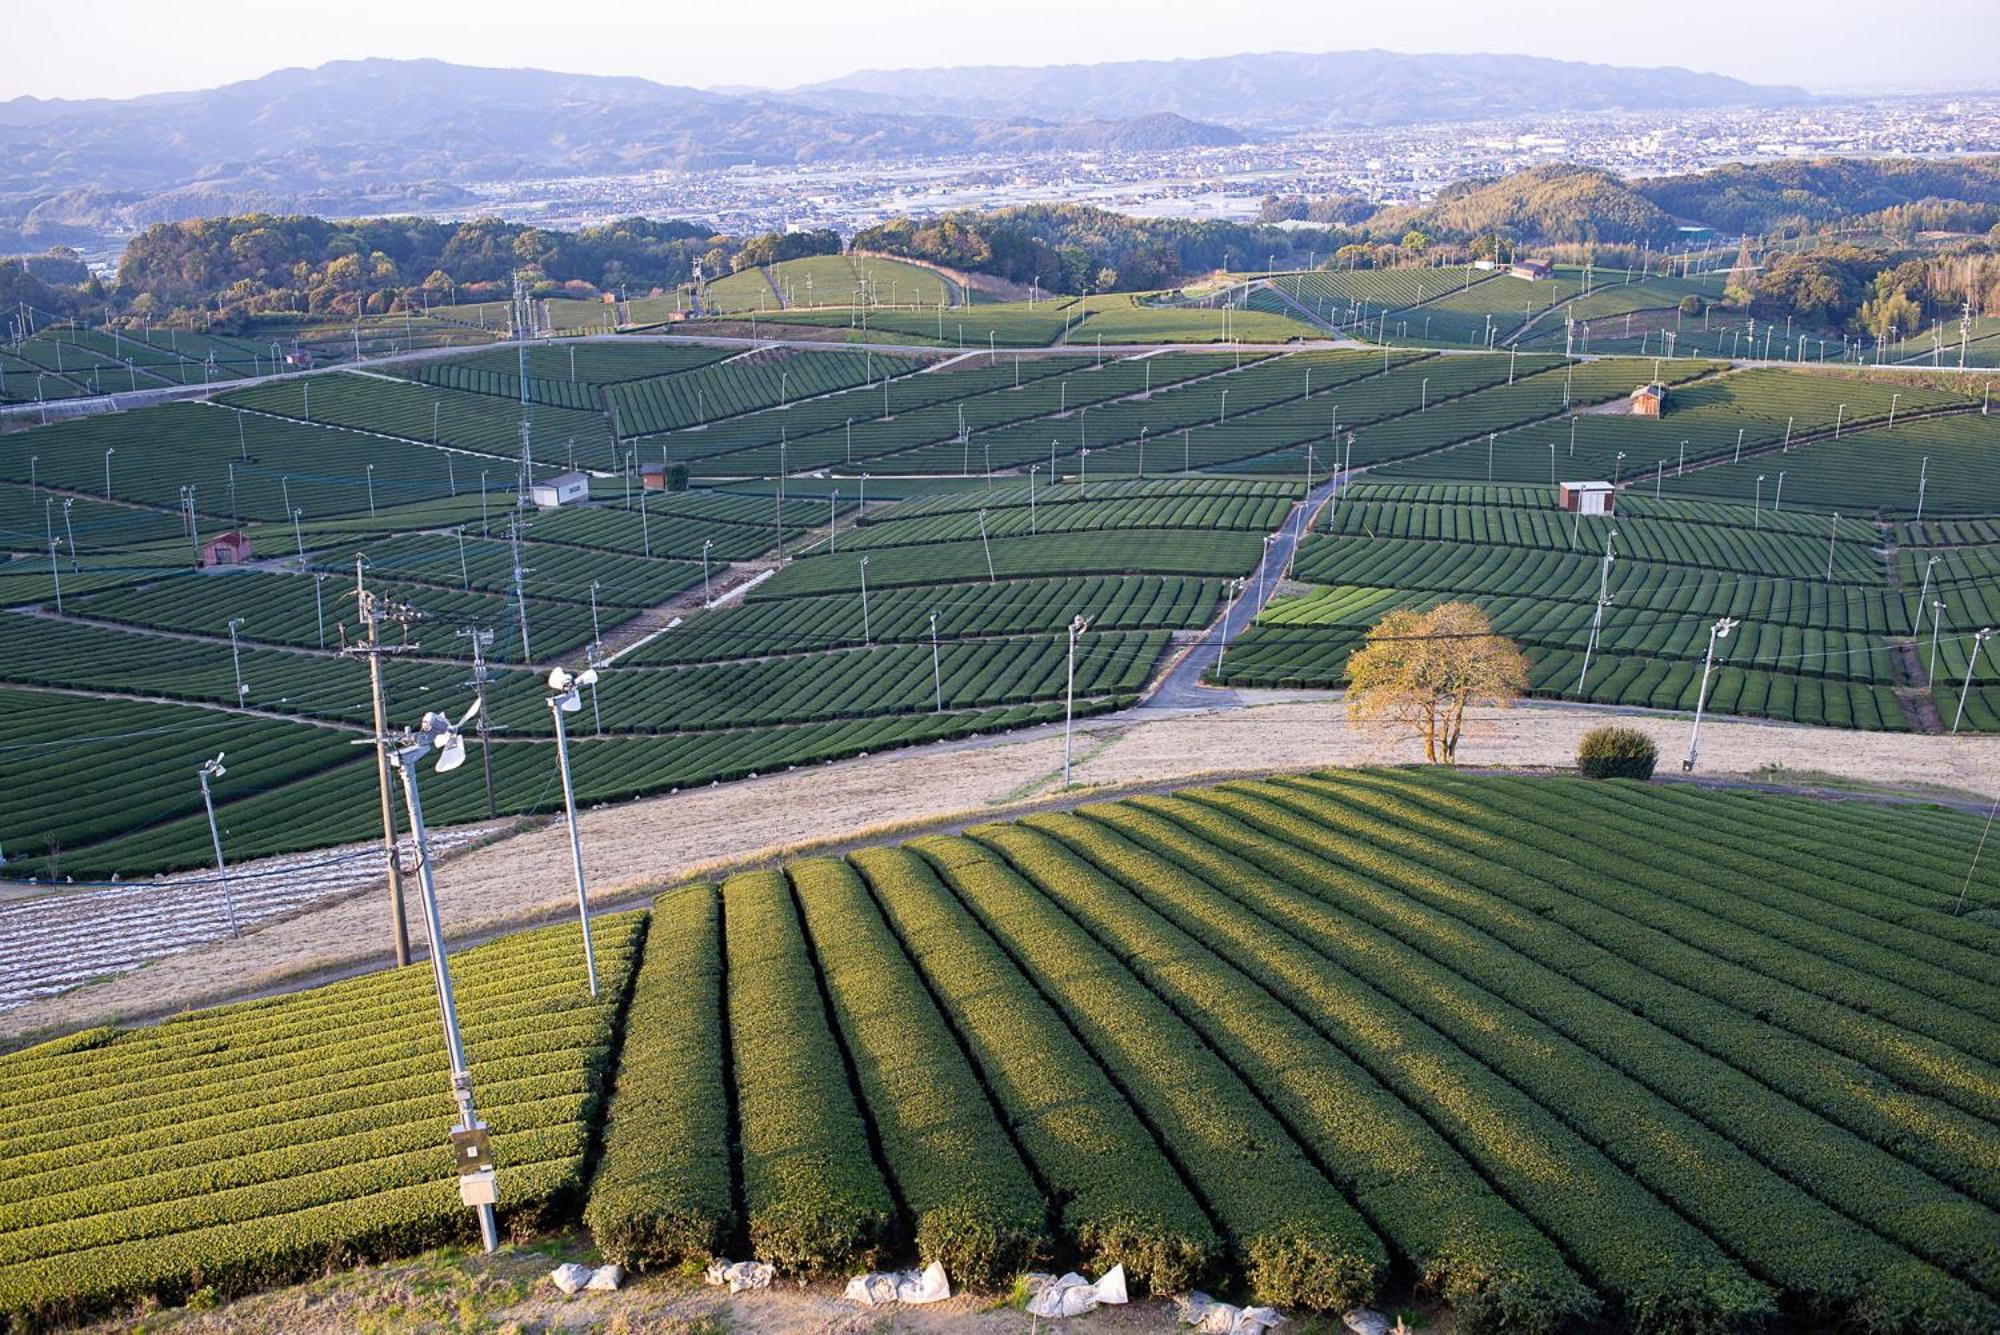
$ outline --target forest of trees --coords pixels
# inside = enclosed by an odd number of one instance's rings
[[[121,261],[116,290],[121,305],[132,314],[165,317],[194,310],[223,319],[278,311],[342,317],[395,311],[423,304],[507,294],[518,271],[540,292],[646,291],[687,281],[698,258],[715,270],[725,270],[740,244],[697,223],[629,218],[569,233],[489,218],[455,223],[408,217],[338,221],[302,216],[249,215],[154,225],[132,239]]]
[[[860,231],[847,244],[1064,293],[1164,290],[1215,270],[1453,263],[1525,252],[1603,267],[1662,265],[1682,219],[1720,220],[1750,237],[1728,302],[1763,320],[1791,318],[1819,328],[1906,335],[1971,303],[1977,314],[2000,314],[2000,159],[1789,162],[1727,167],[1690,176],[1629,183],[1600,170],[1560,164],[1448,187],[1423,206],[1382,207],[1354,197],[1271,196],[1254,223],[1135,218],[1083,205],[1030,206],[892,220]],[[643,294],[689,281],[698,262],[706,276],[844,249],[830,228],[733,238],[700,223],[627,218],[569,233],[490,218],[451,223],[406,216],[345,221],[259,214],[154,225],[131,240],[112,286],[100,282],[67,250],[0,262],[0,308],[23,303],[55,316],[152,318],[215,327],[285,313],[330,320],[507,296],[517,274],[539,295]]]
[[[958,269],[989,274],[1056,292],[1156,290],[1176,286],[1191,276],[1221,269],[1297,268],[1321,261],[1351,237],[1339,229],[1291,229],[1265,225],[1163,218],[1141,219],[1081,205],[1036,205],[981,212],[959,212],[928,219],[895,219],[855,234],[855,249],[906,256]]]
[[[1697,220],[1726,233],[1806,235],[1831,225],[1846,224],[1908,208],[1990,208],[2000,205],[2000,157],[1942,159],[1826,159],[1729,165],[1693,174],[1635,182],[1634,189],[1674,217]]]

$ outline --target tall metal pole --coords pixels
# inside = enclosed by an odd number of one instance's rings
[[[1941,599],[1932,603],[1932,639],[1926,683],[1928,687],[1935,682],[1936,665],[1942,616],[1947,606]]]
[[[1712,624],[1691,732],[1688,756],[1683,765],[1683,772],[1693,772],[1698,758],[1699,736],[1713,663],[1716,641],[1721,638],[1726,638],[1739,622],[1735,619],[1725,617]]]
[[[1088,627],[1088,621],[1080,615],[1076,615],[1069,624],[1066,675],[1064,758],[1063,775],[1063,787],[1067,789],[1071,782],[1073,743],[1073,709],[1075,653],[1078,636]]]
[[[415,766],[430,749],[428,742],[421,742],[392,752],[385,736],[378,751],[400,769],[415,842],[421,904],[429,945],[429,953],[447,1048],[451,1090],[461,1117],[456,1131],[470,1134],[484,1129],[476,1114],[473,1085],[458,1024],[454,996],[436,898],[434,879]],[[488,1254],[498,1249],[497,1221],[493,1204],[478,1204],[477,1208],[483,1248]]]
[[[935,701],[937,712],[943,712],[940,662],[937,625],[937,614],[934,610],[929,613],[929,623],[933,662]]]
[[[478,706],[475,721],[479,737],[485,802],[488,819],[497,819],[497,812],[490,740],[489,712],[486,706],[487,665],[483,651],[493,638],[493,630],[482,627],[465,627],[455,633],[470,640],[473,658],[473,679],[471,683]]]
[[[512,572],[518,623],[522,644],[521,658],[524,664],[532,662],[527,611],[525,602],[524,577],[527,572],[521,565],[518,511],[509,517],[509,537],[512,560]]]
[[[231,647],[233,672],[237,705],[242,708],[247,696],[247,686],[243,680],[240,665],[240,655],[237,631],[244,619],[240,617],[228,619],[227,628]]]
[[[573,683],[565,693],[549,697],[548,702],[553,717],[569,839],[571,848],[588,983],[593,999],[599,994],[591,936],[587,891],[574,798],[563,704],[575,702],[575,687]]]
[[[379,638],[379,612],[374,595],[366,589],[363,575],[364,559],[356,556],[356,586],[359,616],[366,637],[359,652],[366,658],[369,669],[373,726],[377,742],[378,790],[390,912],[390,922],[395,963],[400,968],[411,961],[393,803],[385,689],[381,655],[386,651]]]
[[[1911,633],[1914,637],[1920,627],[1923,619],[1929,586],[1934,568],[1940,558],[1933,554],[1927,559],[1922,583],[1912,620]]]
[[[1599,592],[1577,686],[1577,698],[1581,701],[1586,699],[1585,688],[1591,659],[1600,634],[1604,610],[1609,600],[1608,579],[1610,569],[1615,557],[1612,544],[1616,536],[1616,529],[1607,530],[1604,555],[1601,563]]]
[[[220,776],[226,772],[221,764],[224,753],[219,753],[213,760],[205,762],[198,771],[199,784],[210,830],[219,884],[223,895],[227,919],[232,936],[241,937],[241,932],[233,902],[210,787],[211,775]]]
[[[862,608],[864,639],[864,647],[873,647],[870,633],[866,575],[869,558],[866,554],[859,558],[861,604]]]
[[[1959,730],[1962,720],[1973,674],[1980,651],[1988,639],[2000,632],[1992,628],[1985,628],[1975,632],[1951,732],[1955,735]]]

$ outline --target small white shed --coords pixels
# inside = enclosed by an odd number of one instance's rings
[[[529,498],[538,509],[551,509],[587,499],[589,492],[589,477],[582,472],[567,472],[533,483]]]
[[[1587,515],[1605,515],[1614,513],[1616,490],[1609,481],[1576,481],[1559,483],[1559,501],[1562,510]]]

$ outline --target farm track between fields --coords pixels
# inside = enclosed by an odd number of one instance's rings
[[[622,903],[711,870],[839,847],[867,846],[935,825],[1000,818],[1022,803],[1015,793],[1060,782],[1063,731],[1054,724],[984,737],[959,739],[663,796],[597,805],[579,813],[595,896]],[[1142,709],[1078,720],[1078,742],[1109,735],[1111,742],[1093,751],[1078,745],[1077,792],[1029,801],[1073,806],[1111,791],[1334,766],[1408,762],[1408,742],[1376,730],[1349,730],[1339,700],[1320,693],[1200,690],[1221,705],[1236,696],[1246,708]],[[0,1014],[0,1041],[139,1014],[164,1014],[314,972],[379,968],[380,907],[366,891],[234,941],[220,941],[155,963],[141,973]],[[1798,776],[1821,774],[1875,788],[1909,787],[1912,801],[1977,802],[1952,792],[2000,798],[2000,738],[1970,735],[1951,740],[1711,716],[1703,728],[1703,767],[1715,782],[1752,781],[1768,765]],[[574,906],[561,889],[569,875],[567,835],[544,820],[453,861],[438,878],[450,940],[483,938],[523,923],[558,919]],[[1624,721],[1657,737],[1664,754],[1685,746],[1686,717],[1657,711],[1538,702],[1475,719],[1465,746],[1469,766],[1567,767],[1581,732],[1606,720]],[[1786,788],[1825,791],[1800,777]]]
[[[1282,303],[1294,311],[1299,318],[1313,327],[1323,330],[1332,338],[1343,339],[1342,328],[1333,322],[1324,319],[1298,299],[1285,291],[1281,283],[1266,283],[1264,288],[1276,294]],[[1358,348],[1369,346],[1359,340],[1344,339],[1347,346]]]

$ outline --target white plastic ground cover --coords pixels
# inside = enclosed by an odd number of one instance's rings
[[[1252,1307],[1242,1308],[1215,1300],[1204,1293],[1197,1291],[1175,1300],[1182,1323],[1192,1327],[1201,1335],[1258,1335],[1280,1324],[1284,1319],[1275,1309],[1268,1307]]]
[[[711,1262],[706,1270],[706,1282],[713,1286],[727,1286],[732,1294],[747,1290],[767,1288],[775,1275],[773,1267],[767,1263],[747,1261],[733,1263],[725,1259],[718,1259]]]
[[[940,1301],[950,1297],[949,1281],[941,1262],[934,1261],[922,1271],[875,1272],[854,1276],[846,1286],[845,1299],[872,1307],[896,1304],[919,1305]]]
[[[1059,1277],[1033,1273],[1026,1278],[1031,1295],[1027,1309],[1033,1316],[1056,1319],[1083,1315],[1095,1310],[1099,1304],[1125,1304],[1128,1300],[1125,1272],[1121,1263],[1092,1283],[1076,1272],[1069,1272]]]

